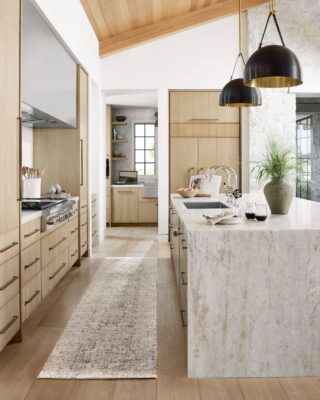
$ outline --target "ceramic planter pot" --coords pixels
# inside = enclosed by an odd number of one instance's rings
[[[264,189],[264,193],[272,214],[287,214],[289,210],[293,196],[293,186],[287,182],[281,179],[273,179],[265,185]]]

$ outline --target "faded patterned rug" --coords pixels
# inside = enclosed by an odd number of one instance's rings
[[[132,258],[107,258],[103,260],[82,298],[39,375],[38,378],[61,379],[99,379],[130,378],[156,378],[157,372],[157,258]]]

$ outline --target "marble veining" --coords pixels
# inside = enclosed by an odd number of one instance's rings
[[[201,215],[204,210],[187,210],[180,199],[174,198],[174,203],[188,233],[188,376],[193,377],[253,377],[320,376],[320,270],[319,266],[320,252],[320,204],[298,199],[294,199],[289,216],[272,216],[266,223],[250,222],[234,226],[207,226]],[[245,195],[243,202],[257,197]]]

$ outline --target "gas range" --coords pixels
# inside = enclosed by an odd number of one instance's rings
[[[22,210],[27,211],[42,211],[41,220],[41,231],[43,232],[47,230],[50,226],[56,225],[65,221],[72,217],[76,212],[74,205],[76,204],[75,200],[69,198],[65,199],[40,198],[36,199],[22,199]]]

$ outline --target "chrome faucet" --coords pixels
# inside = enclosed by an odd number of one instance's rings
[[[212,180],[212,176],[219,170],[223,170],[227,175],[227,179],[225,191],[228,203],[233,205],[234,206],[238,206],[237,203],[237,199],[241,197],[242,195],[238,187],[238,179],[237,175],[235,171],[232,167],[228,166],[214,166],[209,168],[206,172],[206,179]],[[233,185],[231,185],[231,176],[233,176]]]

